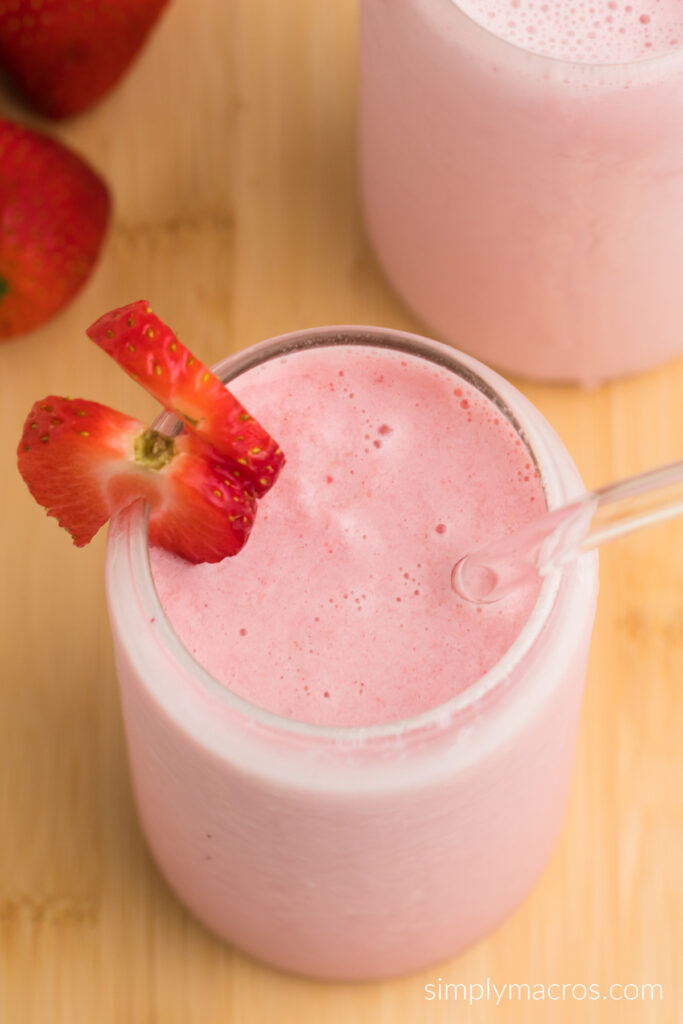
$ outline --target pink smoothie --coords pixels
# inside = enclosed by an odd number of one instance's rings
[[[681,0],[460,0],[360,0],[361,179],[368,232],[387,276],[410,307],[442,338],[511,374],[592,385],[616,375],[642,370],[682,351],[683,293],[677,272],[683,261],[683,8]]]
[[[470,545],[523,524],[545,504],[561,504],[581,491],[581,481],[564,447],[540,414],[511,386],[475,361],[425,339],[374,328],[324,328],[278,339],[226,361],[225,373],[242,372],[229,384],[281,442],[289,460],[278,483],[261,504],[252,536],[243,552],[219,565],[192,567],[156,550],[149,556],[143,507],[135,504],[116,517],[109,534],[107,591],[131,767],[140,821],[154,858],[174,891],[202,922],[229,943],[281,968],[328,978],[371,978],[410,971],[452,955],[494,927],[524,898],[548,858],[563,818],[596,591],[596,559],[580,558],[536,587],[480,612],[459,602],[449,590],[449,566]],[[514,420],[481,393],[492,388]]]
[[[535,584],[499,605],[475,607],[456,600],[448,580],[452,563],[473,546],[522,525],[545,508],[543,490],[529,453],[494,403],[441,367],[396,351],[351,346],[309,349],[257,367],[234,382],[234,392],[278,440],[287,456],[286,469],[260,509],[250,541],[238,557],[215,564],[192,565],[159,549],[152,552],[153,573],[162,604],[176,632],[195,658],[230,690],[276,713],[318,724],[364,725],[406,718],[445,702],[477,680],[503,656],[527,619],[539,589]]]

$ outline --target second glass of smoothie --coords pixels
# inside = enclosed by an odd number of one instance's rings
[[[568,452],[541,416],[515,389],[476,361],[423,338],[372,328],[325,328],[275,339],[226,360],[216,371],[281,445],[288,459],[277,484],[261,503],[251,539],[239,555],[216,565],[192,565],[159,549],[148,550],[143,506],[132,506],[116,518],[109,536],[107,589],[134,784],[142,826],[158,865],[179,896],[217,935],[280,968],[328,978],[368,978],[407,972],[451,955],[495,926],[527,893],[547,860],[563,817],[595,600],[598,563],[587,556],[493,605],[480,607],[461,602],[450,588],[450,567],[468,549],[514,529],[582,491]]]
[[[360,27],[362,187],[368,231],[389,279],[411,308],[440,336],[505,371],[533,378],[589,384],[649,367],[682,351],[683,293],[679,279],[683,253],[683,6],[679,0],[438,0],[360,0]]]

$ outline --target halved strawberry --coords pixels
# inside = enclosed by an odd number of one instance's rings
[[[75,544],[83,547],[112,515],[136,499],[145,498],[150,504],[149,539],[193,562],[214,562],[237,553],[247,540],[254,520],[256,501],[235,476],[232,463],[205,441],[185,431],[173,439],[147,427],[141,422],[96,402],[49,396],[34,405],[26,421],[18,449],[18,467],[34,498],[71,533]]]
[[[237,463],[235,471],[258,498],[266,493],[276,480],[285,460],[279,446],[212,372],[197,359],[178,339],[171,329],[152,312],[146,300],[140,300],[105,314],[87,330],[87,334],[126,371],[170,411],[178,415],[189,428]]]

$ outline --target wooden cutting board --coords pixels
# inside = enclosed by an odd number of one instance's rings
[[[146,296],[208,361],[284,330],[351,321],[420,330],[385,283],[363,236],[355,178],[356,4],[349,0],[174,0],[150,44],[122,85],[93,112],[53,130],[104,172],[117,199],[113,226],[97,272],[81,295],[57,321],[23,339],[0,347],[1,573],[2,685],[0,689],[0,1024],[347,1024],[420,1024],[424,1022],[679,1022],[683,1017],[681,949],[683,945],[683,523],[665,525],[607,548],[569,813],[559,847],[533,895],[504,927],[461,957],[407,979],[365,985],[329,985],[281,975],[223,946],[191,919],[160,880],[142,843],[132,804],[103,591],[103,538],[79,553],[31,501],[16,472],[14,454],[21,423],[33,400],[50,392],[88,396],[146,418],[155,405],[83,337],[83,329],[105,308]],[[683,455],[683,358],[659,370],[585,394],[566,388],[520,385],[563,436],[590,486]],[[425,984],[447,982],[537,985],[662,985],[663,1001],[479,1001],[470,1006],[425,998]],[[21,114],[5,99],[3,112]]]

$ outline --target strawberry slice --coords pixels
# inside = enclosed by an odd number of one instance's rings
[[[278,445],[212,372],[197,359],[178,339],[171,329],[154,314],[144,299],[106,313],[87,330],[87,334],[126,371],[170,411],[178,415],[187,427],[237,463],[233,473],[245,479],[245,484],[258,498],[271,489],[286,459]]]
[[[108,518],[136,499],[143,498],[150,503],[149,540],[195,562],[214,562],[237,553],[247,541],[255,516],[256,501],[235,476],[233,463],[200,438],[185,431],[173,439],[100,403],[49,396],[34,405],[26,421],[18,449],[18,467],[34,498],[70,532],[77,547],[87,544]]]

